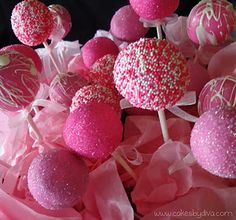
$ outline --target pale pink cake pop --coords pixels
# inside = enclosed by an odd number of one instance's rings
[[[90,68],[99,58],[101,58],[107,54],[117,55],[119,52],[119,50],[117,46],[113,41],[108,38],[104,37],[95,37],[97,38],[90,39],[82,48],[82,55],[84,63],[86,66],[86,67]]]
[[[41,72],[42,70],[42,62],[39,56],[35,51],[35,50],[28,46],[23,44],[13,44],[15,45],[10,45],[5,47],[0,50],[1,51],[9,51],[14,50],[18,52],[31,59],[34,63],[36,68],[37,68],[38,72]]]
[[[152,20],[161,19],[165,17],[169,16],[178,8],[179,4],[179,0],[130,0],[130,3],[134,10],[139,16],[148,20]]]
[[[54,23],[53,29],[49,39],[63,39],[69,32],[72,26],[70,13],[69,13],[67,9],[61,5],[57,4],[55,4],[48,6],[48,7],[52,14]]]
[[[53,29],[53,18],[47,6],[40,1],[36,0],[24,0],[16,5],[12,11],[11,22],[12,28],[17,38],[23,43],[30,46],[36,46],[42,43],[47,40],[51,33]]]
[[[215,108],[236,107],[236,76],[232,76],[228,75],[228,76],[221,77],[214,79],[213,79],[206,84],[202,90],[199,96],[198,109],[199,114],[202,114],[210,109]]]
[[[174,45],[165,40],[158,40],[154,38],[143,38],[136,42],[130,44],[118,54],[114,68],[114,79],[118,91],[134,106],[140,108],[158,111],[174,105],[185,93],[189,82],[189,75],[187,67],[187,63],[184,57]]]
[[[42,153],[37,156],[32,162],[29,168],[27,177],[28,183],[28,187],[32,195],[37,202],[41,205],[47,209],[52,209],[52,210],[72,207],[78,203],[83,195],[86,191],[88,180],[88,169],[85,164],[83,160],[67,150],[51,150],[51,151]]]
[[[70,107],[72,100],[72,99],[77,91],[81,88],[87,85],[88,85],[88,81],[83,77],[78,74],[79,73],[73,73],[70,72],[62,74],[55,76],[55,77],[51,83],[49,91],[49,95],[51,100],[59,103],[67,107]]]
[[[34,99],[39,89],[39,76],[37,71],[32,60],[19,53],[15,51],[0,51],[0,108],[9,111],[16,111],[24,108],[30,104]]]
[[[120,108],[120,99],[118,95],[116,94],[110,89],[106,87],[99,85],[88,85],[90,86],[86,86],[77,91],[75,95],[72,100],[72,104],[70,108],[71,113],[72,112],[82,105],[84,104],[93,103],[104,103],[110,105],[116,112],[120,113],[121,109]]]
[[[205,169],[213,174],[221,177],[230,178],[236,178],[236,164],[235,160],[236,156],[236,109],[220,109],[211,109],[200,116],[198,120],[195,124],[192,130],[190,143],[193,154],[199,164]]]
[[[94,159],[105,158],[109,156],[115,149],[119,144],[121,140],[122,136],[122,125],[118,114],[109,105],[102,103],[92,103],[83,105],[78,108],[70,114],[66,121],[64,128],[63,135],[65,141],[68,146],[79,154],[87,158]]]
[[[236,21],[232,4],[226,0],[202,0],[192,9],[188,17],[187,22],[187,32],[190,39],[194,42],[201,45],[211,44],[212,45],[217,45],[225,41],[229,36],[233,30]]]
[[[110,27],[110,32],[117,38],[124,41],[135,41],[142,37],[144,37],[149,29],[144,27],[142,23],[139,20],[139,16],[138,16],[130,5],[126,5],[119,9],[113,16],[111,20]]]

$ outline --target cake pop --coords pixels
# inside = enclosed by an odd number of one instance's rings
[[[236,76],[232,76],[228,75],[228,76],[221,77],[214,79],[213,79],[206,84],[202,90],[199,96],[198,108],[199,114],[202,114],[210,109],[215,108],[236,107]]]
[[[187,22],[187,32],[190,39],[194,42],[202,46],[208,44],[213,45],[217,45],[225,41],[229,36],[233,30],[236,21],[235,20],[234,12],[232,4],[226,0],[202,0],[192,9],[188,17]]]
[[[88,169],[85,164],[83,160],[67,150],[51,150],[51,151],[42,153],[37,156],[32,162],[29,168],[27,177],[28,183],[28,187],[32,195],[37,202],[41,205],[47,209],[52,209],[52,210],[72,207],[78,203],[85,192],[87,187],[88,177]]]
[[[145,109],[158,111],[174,105],[184,94],[189,83],[189,75],[187,67],[187,63],[184,57],[174,45],[165,40],[158,40],[154,38],[145,38],[130,44],[123,50],[119,54],[116,60],[113,73],[116,86],[118,90],[133,106]]]
[[[236,109],[216,109],[214,108],[202,114],[198,120],[195,124],[192,130],[190,142],[192,151],[194,156],[199,164],[205,169],[213,174],[221,177],[230,178],[236,178],[236,165],[235,161],[236,155],[236,136],[235,138],[236,130]]]
[[[148,20],[152,20],[161,19],[170,15],[177,9],[179,4],[179,0],[164,0],[166,1],[160,0],[130,0],[130,3],[134,10],[139,16]]]
[[[71,112],[65,123],[63,134],[64,139],[66,143],[71,149],[75,150],[78,154],[87,158],[94,159],[103,159],[109,156],[115,149],[119,144],[121,140],[122,136],[122,125],[118,115],[109,105],[102,103],[92,103],[83,105]]]
[[[90,68],[96,61],[97,60],[107,54],[117,55],[119,53],[119,49],[118,48],[114,42],[108,38],[104,37],[95,37],[97,38],[90,39],[82,48],[82,55],[84,63],[86,66],[86,67]]]
[[[119,9],[113,16],[111,20],[110,27],[111,27],[110,32],[117,38],[123,41],[135,41],[142,37],[144,37],[147,32],[149,29],[144,27],[142,23],[139,20],[139,16],[138,16],[130,5],[126,5]]]
[[[42,43],[47,40],[51,33],[53,29],[53,19],[52,15],[49,10],[48,7],[41,2],[37,0],[24,0],[16,5],[12,11],[11,22],[12,28],[17,38],[23,43],[29,46],[36,46]]]

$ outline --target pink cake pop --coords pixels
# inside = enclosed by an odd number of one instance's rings
[[[54,23],[53,30],[49,38],[50,39],[62,39],[68,34],[70,30],[72,25],[71,21],[71,17],[70,14],[66,8],[61,5],[55,4],[49,6],[48,7],[52,14]]]
[[[88,84],[87,80],[83,77],[76,73],[74,73],[68,72],[68,73],[56,75],[54,79],[51,83],[49,91],[49,95],[51,100],[59,103],[67,107],[70,107],[72,100],[72,99],[77,91],[81,88],[87,85],[89,85]]]
[[[118,10],[113,16],[110,24],[111,30],[110,30],[113,35],[117,38],[124,41],[135,41],[145,36],[145,35],[149,29],[144,27],[142,23],[139,20],[139,16],[135,13],[133,9],[130,5],[126,5]]]
[[[232,178],[236,178],[236,165],[235,161],[236,155],[236,136],[235,138],[236,130],[236,109],[235,108],[231,109],[212,109],[202,114],[194,126],[191,135],[191,139],[190,141],[193,154],[196,159],[201,166],[208,171],[216,175],[221,177]]]
[[[188,17],[187,22],[187,32],[190,39],[194,42],[201,45],[211,44],[212,45],[217,45],[225,41],[233,30],[235,23],[235,19],[233,7],[231,3],[226,0],[202,0],[192,9]]]
[[[146,109],[158,111],[169,107],[175,104],[184,94],[189,83],[189,74],[187,68],[187,63],[184,57],[175,46],[165,40],[158,40],[154,38],[143,38],[136,42],[129,44],[125,49],[121,51],[117,58],[114,68],[114,79],[118,90],[133,106]]]
[[[89,68],[95,63],[95,61],[107,54],[117,55],[119,53],[119,49],[118,48],[114,42],[108,38],[104,37],[95,37],[97,38],[90,39],[82,48],[82,54],[83,60],[85,65]]]
[[[53,150],[38,155],[32,162],[29,168],[28,173],[28,186],[31,193],[34,198],[39,204],[48,209],[59,209],[71,207],[75,205],[79,202],[82,196],[85,192],[87,187],[88,177],[88,169],[85,164],[83,160],[77,157],[77,156],[66,150]]]
[[[170,15],[177,9],[179,4],[179,0],[164,0],[166,1],[160,0],[130,0],[130,3],[134,10],[139,16],[144,18],[148,20],[152,20],[161,19]]]
[[[4,110],[11,111],[16,111],[26,107],[33,101],[39,89],[39,79],[38,73],[36,69],[32,60],[19,53],[15,51],[10,51],[0,51],[0,108]]]
[[[64,139],[66,143],[70,148],[74,150],[79,154],[85,157],[92,159],[106,158],[109,154],[113,152],[120,142],[122,137],[122,125],[118,115],[109,105],[102,103],[92,103],[83,105],[78,108],[70,114],[66,121],[63,134]]]
[[[234,76],[229,76],[231,75],[227,76],[221,77],[214,79],[213,79],[206,84],[202,90],[199,97],[198,108],[199,114],[202,114],[210,109],[214,108],[231,107],[236,107],[236,77]]]
[[[100,85],[90,85],[82,88],[78,91],[76,93],[72,100],[72,104],[70,108],[71,113],[72,112],[79,107],[84,104],[93,103],[104,103],[110,105],[113,109],[115,111],[119,113],[120,113],[121,109],[120,108],[120,99],[118,95],[108,88]]]
[[[22,44],[16,44],[8,46],[7,46],[1,49],[0,51],[7,51],[14,50],[22,54],[28,58],[31,58],[34,63],[36,68],[37,68],[38,72],[41,72],[42,70],[42,62],[38,54],[30,47],[26,45]]]
[[[12,11],[11,22],[12,28],[17,38],[23,43],[30,46],[35,46],[40,44],[47,40],[51,33],[53,29],[53,19],[52,15],[46,5],[41,2],[37,0],[24,0],[16,5]]]

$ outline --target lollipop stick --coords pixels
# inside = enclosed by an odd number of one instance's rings
[[[27,121],[31,127],[37,139],[38,140],[42,140],[43,139],[41,134],[37,126],[33,120],[32,116],[29,114],[28,113]]]
[[[157,37],[158,39],[162,39],[163,38],[162,33],[161,25],[158,23],[157,22],[156,29],[157,33]]]

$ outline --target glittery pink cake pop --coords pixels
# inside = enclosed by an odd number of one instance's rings
[[[89,68],[100,58],[101,58],[107,54],[117,55],[119,53],[119,49],[118,48],[114,42],[108,38],[104,37],[95,37],[97,38],[90,39],[82,48],[82,54],[83,60],[85,65]]]
[[[225,0],[202,0],[192,9],[188,17],[187,22],[187,32],[190,39],[194,42],[201,45],[211,44],[212,45],[217,45],[225,41],[229,36],[233,30],[236,21],[235,19],[233,7],[231,3]]]
[[[208,171],[218,176],[228,178],[236,178],[236,165],[235,161],[236,155],[236,136],[235,138],[236,130],[236,109],[235,108],[231,109],[212,109],[208,111],[201,115],[201,116],[195,124],[191,134],[191,138],[190,142],[192,151],[194,156],[200,165],[201,166]]]
[[[134,106],[140,108],[158,111],[174,105],[184,94],[189,83],[189,75],[187,67],[187,63],[183,55],[178,50],[178,49],[166,40],[158,40],[154,38],[143,38],[136,42],[130,44],[123,50],[119,54],[116,61],[113,72],[117,90]]]
[[[0,51],[0,108],[4,110],[11,111],[16,111],[26,107],[33,101],[39,89],[39,78],[38,73],[36,69],[32,60],[19,53],[15,51]]]
[[[48,6],[48,7],[52,14],[54,23],[53,30],[49,38],[50,39],[62,39],[68,34],[70,30],[72,25],[71,21],[71,17],[70,14],[66,8],[61,5],[57,4],[55,4]]]
[[[198,108],[199,114],[201,114],[213,108],[232,107],[236,107],[236,77],[228,75],[228,76],[221,77],[214,79],[213,79],[206,84],[202,90],[199,96]]]
[[[66,143],[71,149],[75,150],[78,154],[88,158],[93,159],[106,158],[109,154],[113,152],[120,142],[122,137],[122,125],[118,114],[109,105],[102,103],[92,103],[83,105],[78,108],[70,114],[66,121],[63,133],[63,136]]]
[[[138,16],[130,5],[126,5],[118,10],[113,16],[111,20],[110,26],[110,30],[113,35],[117,38],[124,41],[135,41],[145,36],[145,35],[149,29],[144,27],[143,25],[144,24],[139,21],[139,16]]]
[[[41,2],[37,0],[24,0],[16,5],[12,11],[11,22],[12,28],[17,38],[23,43],[30,46],[36,46],[42,43],[47,40],[51,33],[53,29],[53,19],[52,15],[49,10],[48,7]]]
[[[71,113],[72,112],[79,107],[84,104],[93,103],[104,103],[110,105],[116,112],[120,113],[121,109],[120,108],[120,99],[118,95],[116,94],[110,89],[106,87],[99,85],[90,85],[82,88],[78,91],[76,93],[72,100],[72,104],[70,108]]]
[[[63,105],[68,107],[71,105],[72,99],[77,91],[81,88],[87,85],[88,85],[88,81],[83,77],[76,73],[74,73],[68,72],[68,73],[57,75],[51,83],[49,91],[50,99]]]
[[[41,72],[42,70],[42,62],[39,56],[35,51],[35,50],[28,46],[23,44],[15,44],[13,45],[7,46],[1,49],[0,51],[7,51],[14,50],[20,53],[29,58],[31,58],[34,63],[36,68],[37,68],[38,72]]]
[[[139,16],[148,20],[152,20],[161,19],[170,15],[177,9],[179,4],[179,0],[164,0],[166,1],[160,0],[130,0],[130,3],[134,10]]]
[[[51,151],[40,154],[33,160],[29,168],[28,173],[28,187],[32,195],[37,202],[44,207],[52,210],[72,207],[78,203],[85,192],[87,187],[88,177],[88,169],[85,164],[84,161],[72,153],[66,150],[51,150]]]

